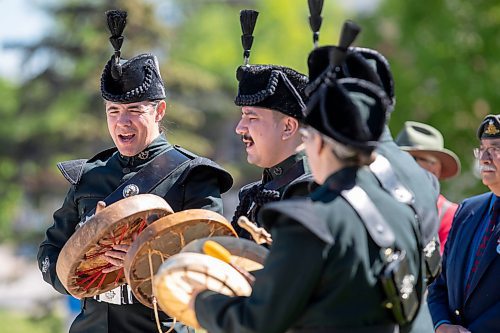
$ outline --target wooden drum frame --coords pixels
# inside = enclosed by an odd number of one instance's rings
[[[128,197],[114,203],[104,208],[92,217],[70,237],[62,249],[57,261],[56,272],[63,285],[70,294],[77,298],[91,297],[113,289],[120,285],[125,283],[123,268],[109,273],[103,273],[101,270],[113,266],[104,259],[104,253],[112,249],[112,245],[123,244],[131,244],[134,237],[146,229],[147,225],[174,212],[164,199],[152,194],[140,194]]]
[[[124,259],[124,269],[125,277],[135,297],[143,304],[154,309],[154,301],[152,279],[162,263],[171,256],[179,253],[184,246],[195,239],[214,236],[237,236],[231,225],[224,217],[217,213],[206,209],[189,209],[165,216],[147,227],[143,231],[132,244]]]

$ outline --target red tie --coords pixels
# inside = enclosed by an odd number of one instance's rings
[[[499,212],[500,214],[500,199],[497,197],[494,205],[492,211],[491,218],[486,229],[476,252],[474,262],[470,272],[468,280],[466,286],[466,292],[468,292],[470,288],[470,284],[474,275],[478,269],[479,263],[484,253],[484,251],[487,245],[489,240],[493,234],[494,231],[500,217]]]

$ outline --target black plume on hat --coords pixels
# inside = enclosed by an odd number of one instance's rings
[[[320,27],[321,29],[322,19],[321,14],[323,6],[324,0],[308,0],[309,12],[310,12],[309,21],[310,26],[313,33],[313,43],[315,48],[318,47],[319,35]]]
[[[488,115],[484,118],[479,127],[477,133],[478,139],[495,139],[500,138],[500,114],[495,115]]]
[[[259,12],[252,10],[240,10],[240,23],[242,31],[241,41],[244,51],[243,58],[244,56],[244,65],[248,64],[250,55],[250,51],[254,40],[253,33],[256,23]]]
[[[105,13],[107,17],[107,22],[111,35],[109,39],[115,51],[114,56],[114,62],[111,68],[111,73],[114,79],[118,79],[122,76],[122,71],[120,61],[120,57],[121,53],[120,50],[123,43],[124,38],[122,34],[126,25],[127,12],[119,10],[110,10]]]
[[[108,27],[111,33],[110,42],[114,49],[114,53],[104,68],[101,78],[101,91],[102,97],[106,100],[119,103],[129,103],[152,100],[164,99],[166,96],[163,81],[161,77],[157,58],[151,54],[142,54],[127,60],[121,59],[121,48],[124,38],[122,34],[126,25],[127,12],[119,10],[111,10],[106,12]]]
[[[370,152],[376,148],[379,139],[384,129],[386,118],[387,98],[382,89],[367,81],[350,78],[339,79],[323,84],[308,102],[304,123],[312,127],[321,133],[341,143],[363,151]]]
[[[238,93],[235,99],[235,104],[239,106],[255,106],[275,110],[296,118],[301,120],[304,107],[305,109],[304,96],[304,89],[308,81],[306,76],[290,68],[276,65],[249,65],[248,62],[253,41],[252,34],[257,20],[258,12],[251,10],[242,10],[240,13],[240,21],[243,34],[241,38],[244,54],[244,65],[239,67],[236,72],[236,77],[239,83],[238,88]]]
[[[314,91],[319,88],[323,80],[327,77],[335,78],[337,69],[344,61],[347,55],[348,48],[354,41],[361,30],[360,26],[349,20],[344,22],[340,36],[338,46],[327,46],[316,48],[310,53],[308,57],[309,83],[305,91],[306,96],[311,96]]]

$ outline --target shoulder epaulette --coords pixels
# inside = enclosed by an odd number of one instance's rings
[[[102,160],[107,159],[111,156],[117,151],[117,147],[113,147],[100,152],[90,159],[81,159],[65,161],[57,163],[58,168],[62,174],[72,185],[76,185],[80,180],[84,169],[84,165],[89,162],[89,163],[98,160]]]
[[[233,179],[231,175],[223,168],[219,165],[213,161],[207,158],[197,156],[186,150],[182,149],[184,150],[179,150],[183,153],[186,154],[185,152],[192,154],[191,156],[196,156],[196,157],[191,160],[187,169],[180,178],[180,182],[185,181],[188,177],[194,170],[198,171],[201,168],[210,169],[215,172],[216,177],[217,177],[221,194],[226,192],[232,187],[233,183]]]
[[[83,172],[83,168],[87,160],[85,159],[80,159],[76,160],[73,160],[56,163],[58,168],[62,174],[72,185],[76,185],[79,181]]]
[[[199,156],[190,151],[177,145],[173,145],[174,148],[178,151],[185,155],[191,159],[194,159],[198,157]]]
[[[334,238],[329,228],[325,219],[319,218],[312,201],[308,199],[297,199],[293,200],[289,200],[269,203],[260,210],[259,214],[260,220],[264,222],[264,227],[269,231],[277,221],[279,216],[285,216],[299,223],[311,232],[322,241],[326,244],[330,246],[334,244]]]

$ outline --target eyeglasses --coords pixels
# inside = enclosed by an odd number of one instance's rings
[[[496,159],[500,158],[500,147],[496,146],[491,146],[489,147],[484,147],[474,148],[473,151],[474,157],[477,159],[481,159],[484,153],[488,153],[488,157],[489,156]]]

